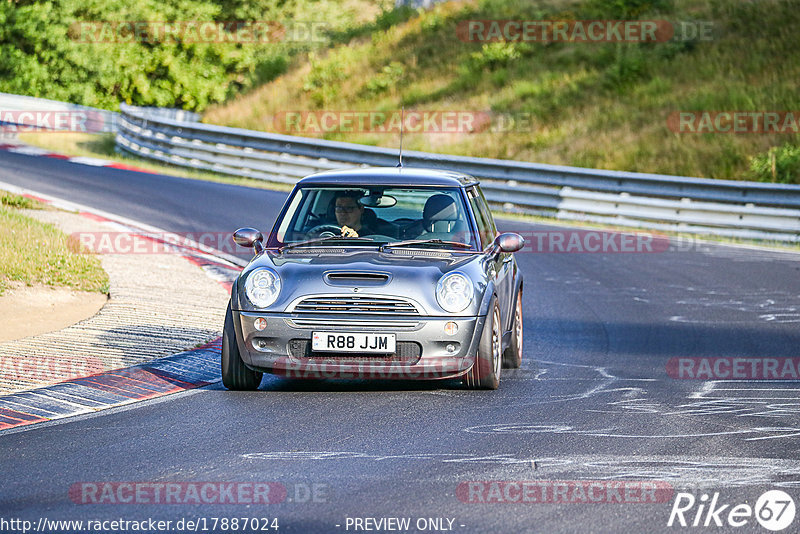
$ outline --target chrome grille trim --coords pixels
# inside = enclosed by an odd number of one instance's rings
[[[419,316],[420,312],[412,302],[398,297],[387,297],[368,295],[343,295],[321,295],[303,298],[292,305],[287,311],[299,314],[308,313],[337,315],[341,314],[354,315],[370,315]]]

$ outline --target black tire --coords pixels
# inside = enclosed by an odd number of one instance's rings
[[[502,361],[501,347],[502,343],[502,327],[500,319],[500,312],[496,298],[493,298],[489,308],[490,312],[484,324],[483,330],[475,363],[470,371],[463,376],[463,384],[470,389],[488,389],[493,390],[498,388]]]
[[[518,293],[515,306],[514,319],[511,326],[512,333],[511,342],[504,354],[503,364],[504,368],[508,368],[515,369],[520,367],[522,362],[523,334],[522,289]]]
[[[236,334],[234,329],[231,308],[229,303],[225,318],[223,334],[221,355],[222,381],[224,386],[230,390],[256,390],[259,386],[263,377],[263,373],[251,370],[244,363],[241,357],[236,340]]]

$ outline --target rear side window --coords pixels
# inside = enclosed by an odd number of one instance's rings
[[[480,187],[476,187],[479,197],[479,208],[484,216],[485,220],[488,222],[491,232],[491,236],[492,242],[497,234],[497,229],[490,210],[489,205]]]
[[[484,249],[494,240],[493,222],[490,215],[487,220],[487,215],[483,200],[476,191],[476,188],[470,188],[467,192],[470,205],[475,217],[476,223],[478,227],[478,231],[481,241],[481,248]]]

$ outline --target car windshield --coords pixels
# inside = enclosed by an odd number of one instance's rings
[[[282,219],[278,221],[269,243],[270,247],[298,246],[307,242],[316,246],[377,246],[411,240],[420,240],[419,246],[462,250],[475,247],[478,240],[474,234],[461,192],[458,188],[430,187],[373,187],[313,186],[296,190]]]

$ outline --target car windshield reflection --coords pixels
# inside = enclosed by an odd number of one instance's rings
[[[271,238],[270,247],[283,249],[313,244],[324,246],[334,244],[405,246],[415,245],[453,249],[476,249],[477,237],[473,234],[464,200],[459,188],[439,187],[389,187],[315,186],[298,188],[288,203],[288,208],[277,226],[277,231]]]

